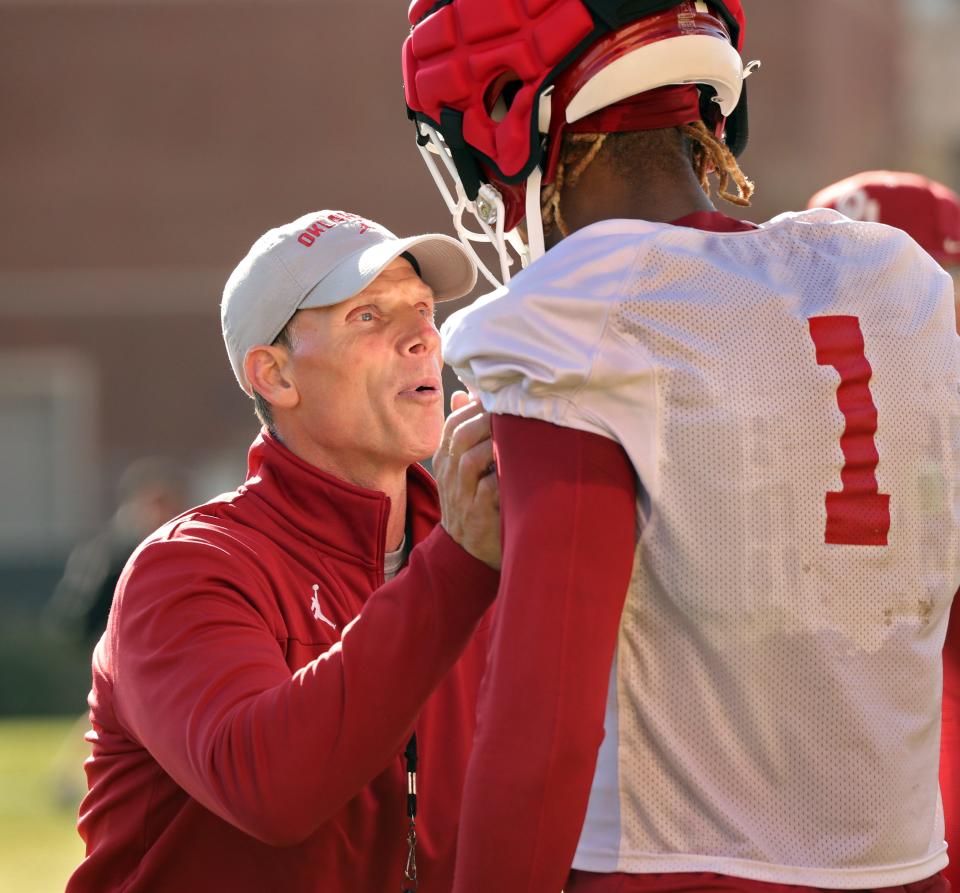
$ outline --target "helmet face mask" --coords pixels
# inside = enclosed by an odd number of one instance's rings
[[[565,130],[624,99],[675,85],[690,85],[680,120],[665,118],[668,124],[609,126],[610,114],[603,118],[605,130],[638,130],[703,120],[720,136],[727,116],[745,119],[745,104],[739,104],[743,79],[752,69],[744,71],[737,48],[742,43],[744,19],[740,0],[657,0],[433,0],[415,0],[410,9],[412,30],[402,53],[408,114],[416,124],[421,151],[437,182],[439,174],[438,157],[454,181],[454,192],[444,196],[463,240],[462,212],[467,209],[477,218],[486,239],[503,234],[495,244],[501,257],[501,281],[508,279],[505,242],[524,244],[509,236],[526,215],[530,250],[520,252],[523,266],[544,252],[539,207],[539,181],[551,182]],[[481,263],[481,271],[495,284],[499,283]],[[426,143],[443,157],[424,151]]]

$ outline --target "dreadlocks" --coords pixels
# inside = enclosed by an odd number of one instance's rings
[[[555,224],[565,238],[569,233],[560,209],[562,191],[565,186],[574,186],[604,146],[618,153],[621,148],[629,150],[630,146],[620,146],[639,137],[646,139],[653,131],[624,133],[574,133],[564,135],[554,182],[543,187],[541,193],[541,210],[544,232],[549,232]],[[720,198],[738,206],[748,207],[755,188],[753,182],[744,175],[730,149],[713,135],[702,122],[671,129],[679,132],[685,140],[694,172],[705,192],[710,193],[709,174],[714,173],[717,178],[717,192]],[[738,190],[734,195],[729,189],[731,180]]]
[[[718,181],[718,194],[722,199],[741,207],[749,207],[751,197],[755,189],[754,183],[743,174],[736,159],[726,144],[717,139],[702,122],[681,126],[681,131],[688,140],[690,146],[694,168],[703,189],[708,194],[710,189],[708,177],[712,171],[716,174]],[[735,196],[728,191],[728,185],[732,179],[739,192]]]

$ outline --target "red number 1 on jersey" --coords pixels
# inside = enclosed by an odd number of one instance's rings
[[[854,316],[821,316],[808,318],[810,333],[816,349],[816,360],[819,365],[832,366],[841,377],[837,392],[837,402],[846,424],[840,443],[845,462],[841,472],[842,491],[826,493],[826,521],[825,543],[870,546],[886,546],[890,526],[889,495],[880,493],[875,473],[879,460],[875,439],[877,428],[877,411],[869,386],[873,371],[865,355],[865,346],[858,318]]]

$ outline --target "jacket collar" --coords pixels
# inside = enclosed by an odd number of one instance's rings
[[[340,553],[345,557],[377,567],[382,567],[390,499],[382,492],[357,486],[319,469],[298,457],[264,429],[249,448],[247,480],[240,490],[256,498],[275,521],[298,538]],[[415,543],[426,537],[440,519],[436,486],[433,479],[423,467],[415,463],[409,467],[407,475],[407,526]]]

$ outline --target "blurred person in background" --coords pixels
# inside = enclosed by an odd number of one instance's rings
[[[807,204],[809,208],[832,208],[852,219],[886,224],[905,231],[953,276],[954,284],[954,306],[960,296],[960,196],[942,184],[917,174],[891,171],[869,171],[846,178],[816,193]],[[943,704],[941,738],[940,784],[949,864],[943,872],[955,890],[960,890],[960,624],[956,598],[951,609],[943,654]],[[935,476],[930,487],[925,488],[932,515],[939,512],[946,497],[948,483],[939,476]],[[960,431],[954,430],[954,437],[960,437]]]
[[[596,0],[457,0],[452,5],[415,0],[403,56],[407,104],[428,165],[443,164],[455,180],[454,215],[469,207],[501,253],[516,245],[528,265],[501,288],[448,318],[443,329],[445,358],[491,412],[502,508],[503,569],[461,820],[454,891],[547,893],[841,889],[948,890],[937,784],[941,652],[951,600],[960,580],[960,494],[953,488],[931,517],[924,492],[933,474],[954,482],[960,475],[948,419],[958,417],[960,365],[949,276],[903,232],[822,210],[783,214],[759,226],[721,214],[710,199],[714,175],[720,195],[744,205],[753,190],[735,159],[746,143],[744,11],[739,0],[613,3]]]
[[[105,630],[117,583],[128,558],[145,537],[185,509],[187,505],[186,477],[176,463],[165,457],[151,456],[137,459],[124,470],[117,485],[117,508],[105,527],[92,538],[77,545],[69,555],[63,575],[45,608],[42,620],[45,628],[59,639],[77,644],[89,653]],[[55,758],[52,773],[56,797],[65,806],[75,807],[85,791],[82,763],[90,751],[84,735],[90,724],[85,711],[70,730]]]
[[[853,220],[882,223],[905,231],[953,277],[955,289],[955,306],[960,293],[960,196],[943,184],[918,174],[883,170],[863,172],[844,179],[817,192],[807,204],[810,209],[821,207],[834,209]]]
[[[269,231],[255,243],[227,281],[222,304],[223,334],[233,371],[264,425],[249,451],[247,480],[239,489],[180,516],[142,543],[121,576],[107,631],[94,653],[88,794],[81,807],[79,826],[88,854],[69,882],[68,891],[353,891],[371,893],[400,888],[445,893],[451,886],[461,787],[474,727],[475,697],[485,663],[485,637],[477,627],[495,596],[499,578],[499,517],[489,421],[463,394],[444,425],[439,336],[434,324],[434,303],[468,294],[477,271],[455,239],[434,234],[401,239],[370,220],[343,211],[320,211]],[[434,453],[436,483],[417,463]]]
[[[45,611],[45,624],[59,634],[82,643],[91,650],[104,631],[117,582],[130,555],[144,538],[187,507],[187,489],[184,473],[174,462],[164,457],[142,457],[129,465],[121,475],[117,488],[118,506],[106,526],[92,538],[75,547],[68,558],[64,572]]]

